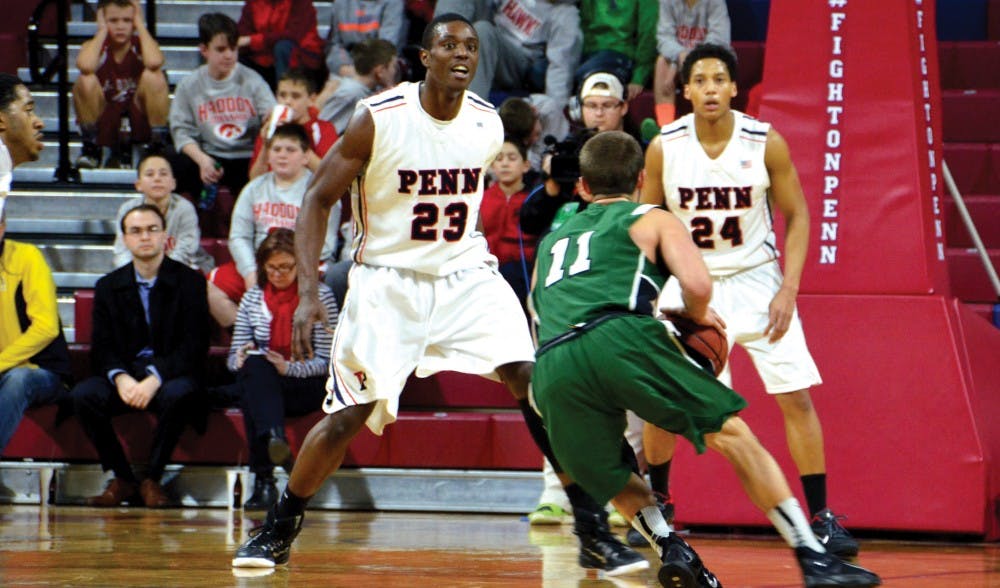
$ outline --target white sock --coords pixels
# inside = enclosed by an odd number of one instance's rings
[[[636,514],[632,521],[632,526],[641,533],[644,537],[657,552],[659,556],[662,556],[661,548],[656,541],[657,538],[669,536],[674,530],[666,521],[663,517],[657,505],[652,505],[643,508]]]
[[[826,551],[816,538],[798,502],[793,496],[780,503],[774,508],[767,512],[767,516],[774,526],[785,540],[793,549],[800,546],[805,546],[815,551],[822,553]]]

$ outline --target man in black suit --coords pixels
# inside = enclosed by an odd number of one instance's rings
[[[120,222],[125,243],[132,254],[134,261],[106,275],[97,282],[94,303],[91,359],[94,376],[78,384],[72,391],[75,408],[86,433],[98,451],[104,470],[113,470],[115,475],[103,493],[88,500],[92,506],[117,506],[126,501],[134,504],[139,496],[147,507],[165,507],[169,501],[160,483],[164,469],[193,410],[194,395],[199,388],[198,379],[208,347],[210,321],[207,304],[205,279],[197,272],[164,256],[165,218],[157,207],[141,204],[127,212]],[[153,439],[146,478],[139,484],[111,425],[111,416],[135,410],[149,410],[157,413],[158,420]]]

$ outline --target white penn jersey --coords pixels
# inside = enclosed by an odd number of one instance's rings
[[[660,135],[663,154],[663,184],[666,206],[684,222],[702,253],[712,277],[722,277],[775,260],[778,256],[773,229],[773,221],[767,194],[770,182],[764,159],[767,136],[770,125],[733,110],[735,118],[733,135],[721,154],[715,159],[709,158],[697,137],[693,113],[689,114],[664,127]]]
[[[371,156],[352,196],[356,232],[352,254],[354,262],[377,266],[400,268],[438,276],[494,262],[482,233],[476,230],[486,171],[501,149],[503,138],[502,124],[494,106],[470,92],[465,93],[458,116],[449,121],[439,121],[427,114],[420,105],[418,83],[404,83],[362,101],[374,120],[374,136]]]

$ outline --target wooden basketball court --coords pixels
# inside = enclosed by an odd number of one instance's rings
[[[523,516],[505,515],[311,511],[293,551],[290,566],[268,573],[231,570],[230,555],[257,521],[246,513],[221,509],[181,509],[156,511],[140,508],[102,510],[78,507],[0,506],[0,586],[248,586],[449,586],[658,586],[653,571],[611,579],[590,577],[576,565],[577,547],[570,525],[530,528]],[[1000,588],[1000,544],[865,540],[862,545],[861,563],[881,574],[886,586],[913,588]],[[784,544],[775,537],[724,536],[695,533],[688,538],[727,588],[800,586],[797,566]],[[652,550],[644,550],[654,564]]]

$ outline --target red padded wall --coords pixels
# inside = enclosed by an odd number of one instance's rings
[[[949,295],[943,244],[940,163],[940,101],[933,26],[933,2],[917,0],[827,0],[820,2],[772,0],[761,114],[788,139],[812,213],[812,241],[799,306],[809,344],[826,383],[811,392],[825,432],[830,506],[849,515],[848,528],[981,534],[990,539],[1000,538],[1000,361],[1000,331]],[[719,455],[694,456],[689,445],[683,443],[672,468],[678,521],[694,524],[767,525],[766,518],[751,505],[729,467]],[[787,449],[780,411],[767,396],[745,354],[733,355],[734,385],[751,403],[743,415],[765,446],[776,456],[801,502],[801,485]],[[823,232],[823,223],[838,223],[837,234]],[[831,148],[828,138],[834,130],[840,147]],[[822,249],[836,246],[836,255],[824,258]],[[829,165],[827,154],[840,157],[839,167]],[[838,109],[835,123],[828,108]]]
[[[940,103],[933,3],[910,0],[800,2],[796,0],[773,0],[764,73],[764,89],[760,118],[772,122],[789,143],[810,207],[812,222],[811,245],[801,291],[812,293],[947,293],[947,279],[940,209],[935,203],[944,189],[938,169],[941,154]]]

